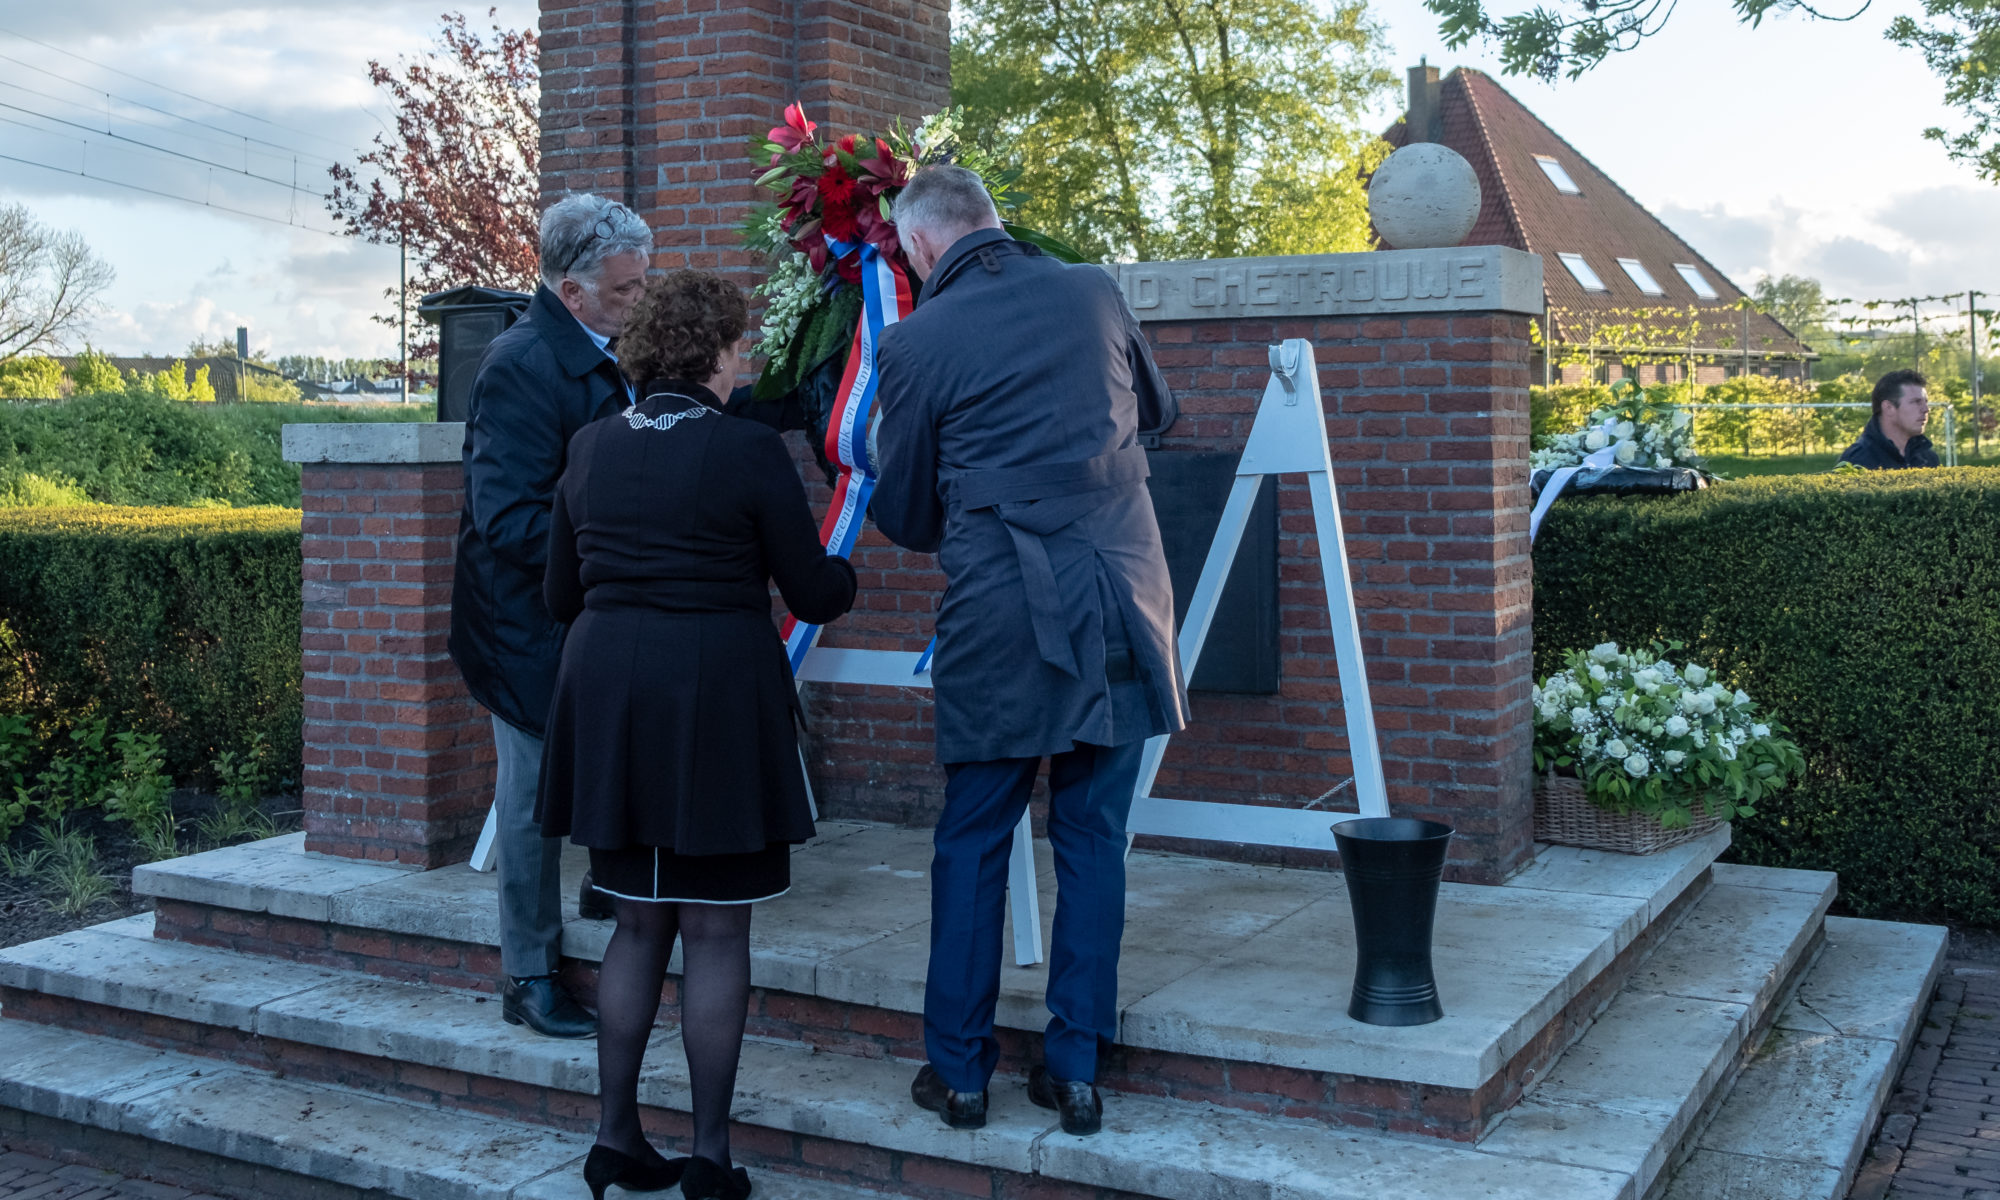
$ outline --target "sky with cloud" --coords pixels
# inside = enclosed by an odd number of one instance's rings
[[[321,200],[330,161],[351,161],[388,113],[366,78],[367,62],[420,52],[444,7],[391,0],[75,0],[62,4],[0,3],[0,157],[0,202],[24,202],[41,221],[79,230],[119,272],[91,340],[118,353],[169,352],[249,326],[254,346],[277,354],[394,355],[395,331],[371,320],[397,279],[397,251],[334,236]],[[1920,58],[1883,41],[1883,26],[1918,0],[1878,0],[1852,23],[1823,23],[1780,13],[1754,32],[1735,23],[1724,0],[1690,0],[1663,34],[1578,81],[1502,80],[1517,97],[1744,286],[1763,273],[1815,275],[1832,295],[1871,298],[2000,288],[2000,190],[1953,163],[1920,130],[1955,123]],[[1446,50],[1420,0],[1374,0],[1397,70],[1418,60],[1499,70],[1486,47]],[[497,8],[502,23],[525,28],[536,20],[530,0],[508,0]],[[139,149],[121,137],[163,145],[178,156]],[[1400,98],[1381,105],[1383,125],[1400,109]],[[173,194],[174,200],[119,186],[122,182]]]

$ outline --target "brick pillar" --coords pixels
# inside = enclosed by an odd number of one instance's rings
[[[899,117],[907,126],[949,104],[949,0],[672,0],[644,5],[627,0],[541,0],[542,194],[545,203],[575,189],[598,191],[625,199],[656,229],[657,265],[741,270],[747,278],[762,266],[738,248],[736,228],[754,198],[757,169],[744,152],[749,138],[777,124],[787,103],[802,101],[811,117],[836,133],[882,130]]]
[[[447,652],[455,537],[463,495],[460,447],[464,427],[454,424],[336,424],[286,426],[285,456],[302,464],[303,520],[304,815],[308,850],[428,869],[467,859],[492,797],[493,755],[488,717],[470,698]]]

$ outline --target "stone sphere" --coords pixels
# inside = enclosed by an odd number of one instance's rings
[[[1427,142],[1409,144],[1391,153],[1376,171],[1369,185],[1369,212],[1376,229],[1391,248],[1404,249],[1451,247],[1461,244],[1477,222],[1482,200],[1481,188],[1471,165],[1460,154],[1441,144]]]

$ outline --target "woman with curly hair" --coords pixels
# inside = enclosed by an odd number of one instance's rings
[[[618,355],[628,376],[645,381],[633,406],[577,432],[553,504],[545,600],[556,619],[570,623],[546,737],[537,813],[547,837],[567,836],[589,849],[596,886],[615,900],[616,927],[602,960],[599,989],[600,1130],[584,1169],[589,1189],[660,1190],[678,1181],[687,1200],[740,1200],[751,1192],[746,1173],[731,1163],[727,1128],[750,987],[750,906],[788,890],[790,848],[814,833],[795,733],[796,688],[771,615],[770,580],[798,619],[823,625],[850,610],[857,582],[848,561],[824,553],[793,461],[774,429],[723,411],[742,361],[749,311],[737,286],[712,274],[682,270],[654,279],[627,320]],[[638,1077],[676,936],[682,943],[681,1028],[692,1094],[693,1157],[668,1161],[646,1143],[638,1116]]]

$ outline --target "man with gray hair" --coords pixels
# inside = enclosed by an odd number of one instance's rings
[[[1124,912],[1125,829],[1146,738],[1183,727],[1187,698],[1174,644],[1174,602],[1137,433],[1170,425],[1178,409],[1112,276],[1094,266],[1063,264],[1008,236],[978,175],[949,165],[920,171],[896,201],[897,233],[925,287],[918,309],[883,332],[879,352],[881,478],[872,503],[877,526],[898,545],[939,555],[946,577],[932,668],[937,753],[947,779],[933,857],[931,947],[924,1015],[927,1063],[911,1086],[914,1101],[957,1129],[982,1127],[999,1046],[994,1036],[1008,852],[1043,757],[1050,760],[1048,830],[1059,885],[1045,1001],[1052,1016],[1027,1090],[1035,1104],[1058,1110],[1064,1131],[1087,1136],[1102,1126],[1096,1065],[1117,1032],[1117,976]]]
[[[616,364],[615,343],[627,313],[643,293],[654,238],[645,223],[626,206],[598,195],[570,195],[550,207],[541,218],[539,245],[541,283],[523,318],[495,339],[483,357],[470,394],[464,446],[465,500],[458,537],[449,648],[474,699],[491,711],[497,759],[494,803],[503,980],[502,1019],[553,1037],[594,1037],[596,1022],[555,980],[561,926],[560,839],[544,839],[534,816],[544,731],[565,629],[545,609],[542,592],[553,491],[564,469],[569,440],[580,428],[629,404],[632,395]]]

